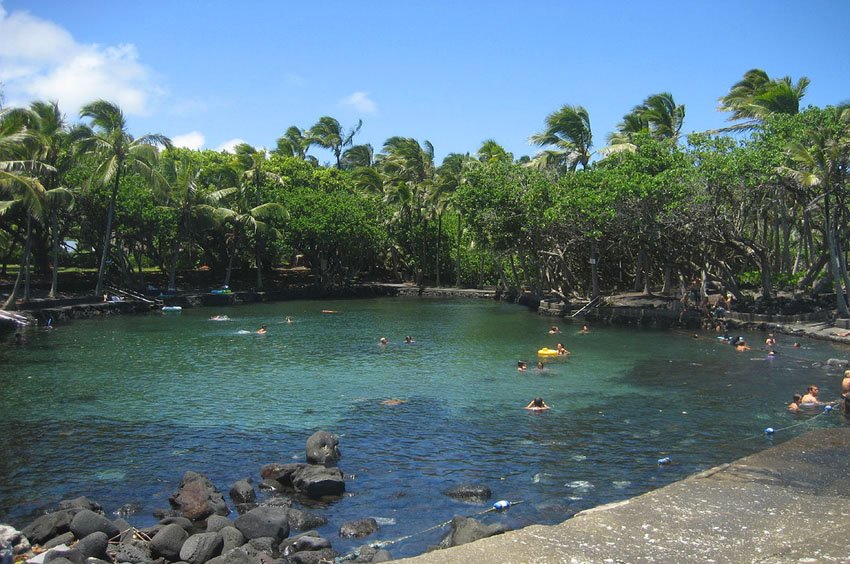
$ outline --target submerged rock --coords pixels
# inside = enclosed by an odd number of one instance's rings
[[[492,493],[489,487],[481,485],[463,484],[454,487],[445,492],[445,495],[457,499],[471,501],[483,501],[492,498]]]
[[[361,538],[375,533],[379,528],[377,521],[373,518],[363,518],[343,523],[339,530],[339,536],[346,538]]]

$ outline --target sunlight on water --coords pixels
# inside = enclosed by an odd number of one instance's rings
[[[519,306],[483,301],[408,299],[282,302],[213,309],[185,309],[181,314],[136,316],[74,322],[29,334],[26,347],[0,343],[0,432],[8,439],[0,465],[0,520],[23,526],[36,514],[66,498],[87,495],[111,511],[128,502],[143,508],[129,520],[140,527],[154,522],[150,512],[164,507],[186,469],[206,473],[224,493],[239,478],[258,475],[261,464],[303,460],[305,440],[318,428],[338,433],[343,456],[340,467],[350,477],[344,499],[316,510],[331,520],[323,531],[342,552],[350,542],[335,537],[343,521],[371,515],[380,519],[380,539],[416,533],[459,514],[469,515],[489,506],[464,504],[442,494],[454,484],[479,483],[491,487],[495,499],[525,501],[507,512],[483,517],[513,526],[558,522],[583,509],[648,491],[690,474],[754,452],[813,427],[846,424],[838,413],[807,420],[784,412],[793,392],[818,383],[826,401],[838,396],[838,372],[819,365],[830,357],[849,357],[848,349],[807,341],[800,350],[780,343],[778,357],[767,362],[765,351],[736,352],[710,335],[594,326],[586,336],[567,321],[541,317]],[[414,555],[437,543],[442,531],[435,530],[394,545],[394,556]],[[548,359],[539,371],[536,350],[560,343],[572,352],[568,359]],[[541,414],[522,408],[537,395],[553,408]],[[765,438],[764,427],[784,428],[797,426]],[[546,334],[553,322],[562,326],[561,335]],[[209,316],[227,313],[230,321],[210,321]],[[528,361],[528,371],[517,372],[517,360]],[[659,467],[657,460],[667,455],[673,463]],[[254,332],[266,323],[267,335]]]

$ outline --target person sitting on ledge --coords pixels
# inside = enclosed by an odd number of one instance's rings
[[[535,397],[525,408],[525,409],[534,411],[538,411],[547,410],[551,407],[547,405],[541,397]]]
[[[845,331],[841,332],[833,333],[833,336],[842,337],[850,337],[850,331]]]

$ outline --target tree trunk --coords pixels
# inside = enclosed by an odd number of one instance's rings
[[[7,300],[1,308],[5,310],[14,305],[16,300],[25,267],[29,260],[30,240],[29,236],[31,228],[31,218],[28,214],[27,221],[27,236],[25,242],[25,248],[21,263],[21,267],[18,272],[14,286]]]
[[[55,298],[58,290],[59,255],[60,237],[58,220],[51,213],[52,233],[52,275],[51,288],[49,294],[49,298]]]
[[[115,207],[120,180],[121,168],[119,164],[109,203],[107,214],[107,221],[102,253],[95,291],[95,295],[102,295],[104,287],[104,278],[106,267],[107,259],[110,253],[111,242],[112,238],[112,226],[114,215]]]
[[[592,290],[591,299],[595,299],[599,297],[598,263],[599,252],[598,249],[598,241],[594,238],[591,243],[591,256],[590,263],[591,261],[592,284]]]
[[[32,223],[31,216],[27,215],[27,235],[24,260],[24,301],[29,303],[31,296],[30,292],[31,288],[30,284],[31,280],[30,265],[31,261],[32,239]]]

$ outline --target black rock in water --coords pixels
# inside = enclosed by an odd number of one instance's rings
[[[346,538],[361,538],[375,533],[379,528],[377,521],[373,518],[363,518],[343,523],[339,530],[339,536]]]
[[[290,528],[300,531],[305,531],[326,525],[328,521],[324,516],[319,515],[306,511],[295,509],[289,509],[289,521]]]
[[[453,487],[444,493],[446,495],[455,499],[470,501],[483,501],[492,498],[492,493],[489,487],[481,485],[468,484],[464,484]]]
[[[177,491],[168,499],[173,508],[180,510],[182,515],[193,521],[202,520],[213,514],[226,516],[230,513],[222,495],[207,477],[192,471],[186,471]]]
[[[459,516],[455,516],[451,523],[451,529],[443,539],[438,547],[443,548],[448,548],[471,542],[506,532],[511,529],[502,524],[484,525],[475,519]]]
[[[234,526],[249,540],[261,537],[274,537],[279,541],[289,536],[288,509],[273,507],[268,507],[260,506],[248,512],[236,519]]]
[[[295,490],[311,498],[316,499],[326,496],[338,496],[343,494],[345,490],[345,484],[342,473],[337,467],[330,468],[322,466],[311,465],[301,469],[293,476],[293,483]]]
[[[230,497],[233,502],[237,504],[244,504],[256,502],[256,493],[251,483],[247,478],[234,483],[229,492]]]
[[[306,446],[306,460],[309,465],[319,465],[329,467],[335,466],[341,457],[341,453],[338,447],[339,442],[337,436],[325,431],[318,431],[308,438]]]
[[[101,505],[91,500],[84,496],[81,496],[73,499],[60,501],[58,505],[58,510],[79,509],[87,509],[98,513],[103,514]]]

